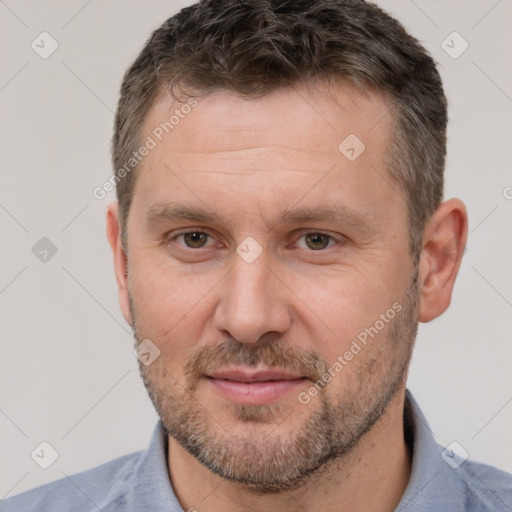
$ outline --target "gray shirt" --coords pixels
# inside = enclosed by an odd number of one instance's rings
[[[156,426],[148,449],[124,456],[84,472],[30,490],[0,502],[0,511],[5,512],[62,512],[66,511],[81,512],[101,511],[106,512],[183,512],[174,492],[167,471],[167,438],[160,420]],[[450,446],[444,449],[437,445],[425,419],[412,395],[407,390],[404,413],[405,437],[413,453],[411,479],[395,512],[455,512],[464,511],[469,512],[512,511],[512,475],[487,465],[474,462],[459,456]]]

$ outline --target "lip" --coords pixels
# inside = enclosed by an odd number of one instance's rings
[[[227,369],[211,373],[207,375],[212,378],[242,382],[260,382],[284,380],[291,380],[303,378],[305,376],[284,371],[285,370],[264,370],[250,371],[240,368],[229,368]]]
[[[232,368],[210,373],[206,377],[208,382],[213,385],[218,392],[229,400],[240,404],[261,405],[278,401],[287,394],[301,386],[307,378],[301,375],[288,372],[281,370],[267,370],[249,371],[245,369],[237,368]]]

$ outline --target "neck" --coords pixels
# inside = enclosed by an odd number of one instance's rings
[[[389,512],[394,511],[407,487],[411,469],[411,457],[404,439],[403,418],[404,390],[397,393],[378,422],[360,441],[356,448],[348,455],[333,460],[301,487],[295,490],[268,494],[258,494],[237,483],[226,480],[213,473],[199,462],[171,437],[169,436],[168,467],[173,489],[184,510],[203,510],[229,512],[243,510],[257,512],[270,509],[277,512],[293,509],[318,510],[325,512],[357,512],[367,510],[378,512]]]

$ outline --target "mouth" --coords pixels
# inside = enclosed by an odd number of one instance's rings
[[[301,386],[308,380],[307,377],[282,370],[273,370],[269,369],[263,370],[252,371],[239,367],[237,368],[231,368],[210,373],[206,377],[207,381],[214,387],[216,391],[229,400],[240,404],[257,405],[262,405],[278,401],[286,395]]]

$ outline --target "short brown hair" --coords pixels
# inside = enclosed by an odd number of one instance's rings
[[[142,126],[151,105],[167,89],[178,99],[177,90],[183,91],[188,88],[196,94],[206,94],[222,88],[248,98],[256,98],[278,88],[320,79],[326,82],[350,83],[362,91],[379,92],[390,102],[393,125],[392,143],[387,156],[389,174],[398,184],[408,207],[411,252],[416,262],[422,249],[422,235],[425,224],[442,200],[446,144],[447,104],[440,77],[433,59],[415,38],[408,34],[400,23],[374,4],[362,1],[338,0],[204,0],[182,10],[154,31],[139,55],[124,77],[116,116],[112,150],[123,237],[136,179],[136,164],[132,172],[126,172],[126,163],[141,143]],[[119,170],[125,167],[120,179]]]

